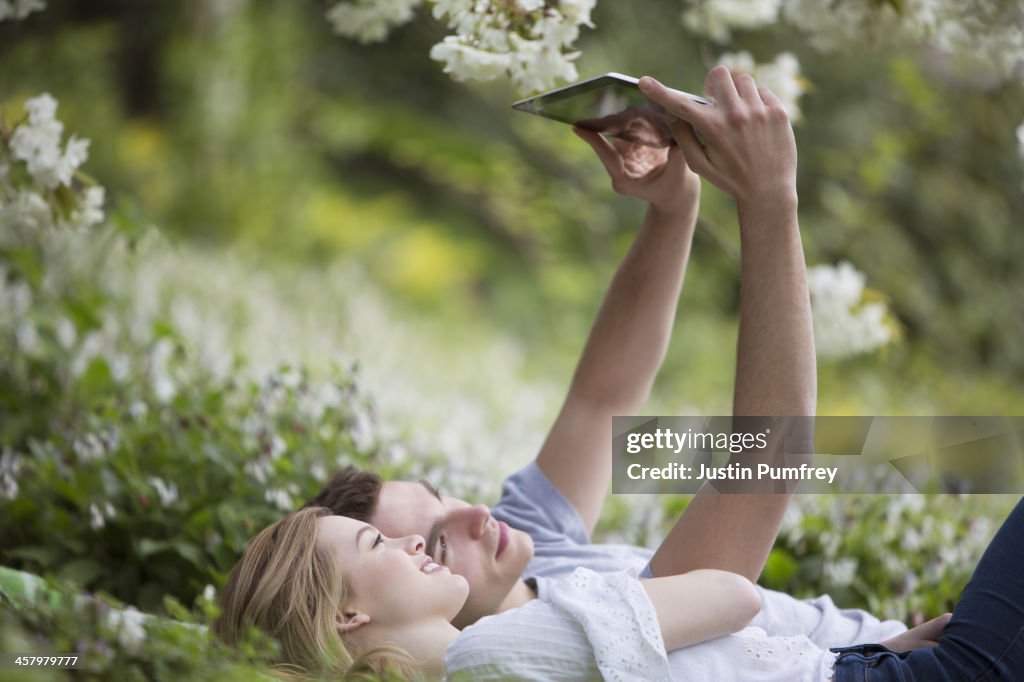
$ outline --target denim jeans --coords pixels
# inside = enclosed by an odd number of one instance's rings
[[[937,647],[895,653],[880,645],[874,644],[832,649],[839,654],[835,666],[834,682],[1024,682],[1024,500],[1020,500],[985,552],[941,636]]]

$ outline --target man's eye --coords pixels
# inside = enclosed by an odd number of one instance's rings
[[[372,548],[383,542],[383,538],[381,534],[379,532],[375,540],[372,545]]]

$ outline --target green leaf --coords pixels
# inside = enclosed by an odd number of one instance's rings
[[[105,392],[111,388],[113,383],[112,376],[108,365],[105,359],[97,357],[92,360],[85,371],[80,380],[80,385],[86,392],[96,394]]]
[[[33,546],[28,546],[6,550],[4,553],[5,558],[14,558],[32,561],[38,563],[41,567],[46,568],[52,567],[58,560],[60,555],[55,547]]]
[[[145,558],[155,554],[172,548],[172,542],[165,540],[156,540],[148,538],[144,538],[139,541],[138,553],[141,558]]]
[[[104,567],[96,560],[89,558],[80,558],[72,561],[66,564],[57,571],[57,574],[60,578],[71,581],[83,586],[87,586],[93,581],[105,572]]]
[[[799,565],[795,558],[786,550],[781,548],[774,548],[769,555],[762,573],[762,577],[766,584],[781,586],[788,584],[797,573],[799,569]]]

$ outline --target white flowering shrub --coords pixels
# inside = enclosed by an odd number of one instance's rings
[[[839,605],[864,607],[878,616],[915,623],[951,610],[1002,519],[1008,514],[1015,501],[1006,496],[904,495],[797,495],[788,511],[762,580],[765,586],[800,596],[830,594]]]
[[[0,21],[9,20],[21,20],[28,16],[30,13],[44,10],[46,6],[45,0],[0,0]]]
[[[326,16],[338,34],[365,44],[384,40],[392,29],[408,22],[413,18],[416,9],[422,4],[422,0],[354,0],[347,2],[338,2],[329,8]]]
[[[967,61],[975,68],[983,69],[1005,79],[1011,77],[1024,59],[1024,18],[1017,3],[985,2],[971,4],[971,12],[965,12],[963,4],[953,0],[693,0],[685,0],[682,23],[692,31],[719,43],[729,43],[734,29],[753,30],[783,21],[803,32],[811,46],[819,50],[862,49],[866,44],[885,45],[919,44]]]
[[[838,359],[873,351],[893,341],[898,327],[884,302],[865,300],[865,275],[847,262],[841,262],[837,266],[821,265],[808,268],[807,277],[811,299],[814,331],[817,355],[821,358]]]
[[[974,3],[965,13],[963,3],[953,0],[915,0],[878,2],[874,0],[833,0],[827,3],[816,0],[785,0],[781,13],[787,22],[803,31],[812,45],[821,50],[860,48],[871,42],[882,45],[917,43],[966,61],[975,69],[982,69],[1004,79],[1011,78],[1024,59],[1024,21],[1019,4],[989,1]]]
[[[95,680],[207,680],[211,682],[244,682],[279,679],[269,674],[269,664],[280,649],[276,642],[253,629],[238,647],[228,647],[209,634],[206,625],[217,613],[212,586],[195,600],[191,610],[172,598],[165,599],[165,609],[174,619],[156,617],[120,603],[106,595],[84,595],[67,585],[0,567],[0,595],[6,607],[0,611],[0,651],[42,656],[62,652],[72,652],[79,657],[74,672],[53,671],[53,675],[24,677],[16,670],[7,671],[4,680],[40,679],[57,680],[89,678]]]
[[[310,498],[336,469],[349,463],[372,468],[386,475],[427,476],[452,495],[495,495],[500,478],[480,475],[526,460],[539,444],[542,425],[554,407],[547,391],[520,384],[515,390],[496,390],[514,383],[522,357],[514,346],[493,343],[477,356],[408,354],[410,332],[391,322],[363,280],[339,270],[269,277],[240,256],[177,246],[120,218],[114,227],[74,218],[85,194],[98,186],[79,185],[81,154],[61,142],[55,101],[30,100],[31,116],[4,135],[13,159],[4,196],[35,196],[36,213],[11,210],[15,203],[5,199],[0,230],[0,390],[0,562],[38,573],[53,572],[86,588],[104,590],[145,610],[159,607],[164,594],[188,601],[227,571],[253,533]],[[17,137],[22,125],[46,130],[32,145]],[[500,410],[516,410],[516,419],[502,419]],[[369,381],[379,399],[372,399],[363,386]],[[366,373],[352,369],[359,357]]]
[[[72,135],[63,142],[63,123],[56,119],[57,101],[46,92],[25,102],[26,114],[10,129],[4,127],[0,116],[0,222],[10,231],[43,229],[53,227],[85,229],[102,221],[105,189],[77,170],[88,158],[89,140]]]
[[[783,0],[692,0],[686,3],[681,18],[685,27],[699,35],[703,35],[719,43],[725,43],[731,41],[733,29],[756,29],[776,22]]]
[[[590,15],[596,0],[514,0],[510,2],[493,2],[486,0],[427,0],[434,18],[443,22],[454,32],[431,49],[430,58],[444,63],[444,71],[457,80],[475,79],[486,81],[506,76],[520,92],[534,92],[550,88],[560,81],[575,80],[578,76],[574,63],[579,53],[572,50],[581,26],[591,26]],[[363,42],[376,42],[384,39],[391,28],[411,20],[419,1],[393,0],[378,2],[370,0],[348,0],[334,4],[326,15],[339,34]]]

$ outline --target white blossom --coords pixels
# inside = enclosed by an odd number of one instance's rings
[[[271,459],[277,459],[287,451],[287,447],[283,438],[279,434],[275,433],[271,436],[270,449],[270,455]]]
[[[264,458],[251,460],[243,467],[243,471],[254,479],[258,483],[262,485],[266,483],[272,470],[270,463]]]
[[[168,364],[174,349],[174,345],[169,339],[161,338],[155,345],[150,354],[149,372],[152,390],[159,401],[168,403],[177,393],[177,385],[171,376]]]
[[[770,63],[757,64],[750,53],[741,50],[741,52],[723,54],[719,59],[719,63],[725,65],[734,73],[748,73],[753,77],[759,86],[767,87],[780,99],[786,109],[791,121],[796,122],[801,119],[802,114],[799,104],[799,99],[805,92],[805,83],[802,77],[798,59],[791,53],[781,53]]]
[[[32,322],[27,320],[20,323],[15,330],[15,337],[16,345],[20,351],[32,355],[39,347],[39,337],[36,325]]]
[[[19,20],[23,19],[29,14],[35,11],[43,11],[46,7],[45,0],[0,0],[0,21],[10,19]]]
[[[863,49],[866,41],[879,45],[919,43],[969,62],[974,68],[993,73],[1002,78],[1011,77],[1024,61],[1024,14],[1017,3],[984,2],[972,3],[970,12],[965,12],[963,3],[958,0],[906,0],[900,3],[878,2],[874,0],[784,0],[782,14],[787,22],[805,32],[810,43],[819,50]]]
[[[74,226],[82,229],[94,226],[104,219],[103,207],[105,198],[105,188],[98,186],[91,186],[85,190],[71,219]]]
[[[9,447],[5,447],[0,455],[0,497],[4,497],[12,500],[16,498],[19,490],[18,481],[18,476],[21,466],[21,458],[19,454]]]
[[[811,298],[816,349],[819,356],[826,358],[841,358],[871,351],[889,343],[893,337],[891,329],[886,323],[887,307],[881,303],[866,303],[862,301],[865,281],[865,276],[846,261],[836,266],[820,265],[808,269],[807,277]]]
[[[683,24],[689,29],[699,34],[704,35],[717,42],[728,42],[731,37],[731,28],[752,29],[774,23],[778,18],[782,0],[691,0],[682,15]]]
[[[1016,133],[1018,141],[1018,148],[1020,153],[1023,158],[1024,156],[1024,122],[1017,128]]]
[[[105,525],[105,519],[99,507],[94,503],[90,503],[89,507],[90,521],[90,527],[95,530],[102,529]]]
[[[118,642],[125,648],[131,651],[136,651],[146,638],[145,622],[146,618],[144,614],[139,611],[133,606],[129,606],[124,609],[112,609],[107,616],[107,625],[117,632]]]
[[[53,221],[53,213],[47,201],[37,192],[31,189],[23,188],[16,190],[11,201],[7,202],[0,201],[0,224],[22,227],[31,230],[37,230],[51,225]]]
[[[72,448],[79,459],[83,462],[93,462],[98,461],[103,458],[107,451],[103,441],[95,433],[87,433],[85,436],[75,439],[72,444]]]
[[[326,16],[338,34],[365,44],[384,40],[392,28],[405,24],[412,19],[415,10],[423,0],[355,0],[344,2],[339,2],[328,9]]]
[[[28,121],[15,127],[9,142],[9,147],[14,158],[25,162],[28,172],[39,185],[47,189],[54,189],[61,185],[70,186],[74,171],[88,159],[89,141],[72,135],[62,151],[61,146],[63,124],[55,118],[57,102],[48,92],[26,101],[25,107],[29,114]]]
[[[287,491],[280,489],[273,488],[265,491],[265,500],[272,503],[282,511],[293,511],[293,500]]]
[[[432,10],[434,18],[445,22],[453,33],[431,48],[430,58],[444,63],[444,71],[457,80],[492,80],[502,77],[509,78],[520,91],[529,92],[549,88],[561,80],[573,80],[579,77],[572,62],[579,56],[570,47],[578,37],[580,26],[591,26],[590,15],[596,0],[512,0],[506,3],[490,2],[483,0],[434,0]],[[384,40],[391,28],[410,20],[420,0],[389,0],[385,2],[358,1],[338,2],[328,10],[328,17],[338,33],[365,43]]]
[[[71,349],[77,339],[77,332],[74,323],[66,317],[62,316],[57,320],[55,327],[55,335],[60,346],[66,350]]]
[[[179,499],[179,493],[176,485],[172,482],[168,482],[158,477],[148,477],[147,482],[156,489],[161,505],[165,507],[169,506]]]
[[[856,576],[856,572],[858,565],[857,558],[845,557],[835,561],[830,561],[825,563],[824,569],[826,577],[831,584],[838,587],[844,587],[850,585]]]

